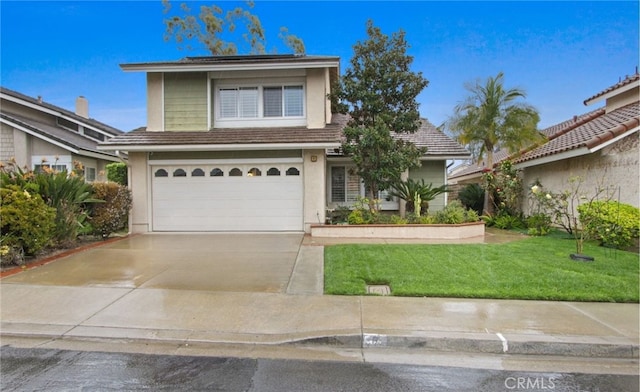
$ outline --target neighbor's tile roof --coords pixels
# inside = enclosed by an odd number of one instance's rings
[[[101,122],[94,119],[82,117],[71,111],[28,96],[10,89],[4,87],[0,87],[0,92],[24,101],[59,113],[68,117],[72,118],[78,122],[89,125],[113,135],[119,135],[124,133],[123,131]]]
[[[414,133],[394,134],[397,138],[414,143],[417,147],[424,147],[427,149],[426,156],[458,156],[465,159],[471,155],[464,147],[454,140],[438,129],[426,119],[421,119],[421,127]]]
[[[583,147],[591,149],[637,126],[640,113],[640,102],[636,102],[605,114],[605,108],[597,109],[547,128],[541,131],[548,139],[547,143],[524,152],[510,154],[504,149],[494,153],[494,166],[499,164],[502,160],[512,157],[514,162],[519,163]],[[481,173],[485,165],[481,163],[471,165],[453,174],[450,178],[458,178],[475,174]],[[513,158],[520,154],[518,158]]]
[[[640,102],[636,102],[604,114],[602,114],[585,123],[574,128],[570,131],[559,134],[543,145],[528,152],[513,161],[519,163],[528,161],[583,147],[591,149],[619,136],[630,130],[638,127],[640,123]]]
[[[46,138],[53,140],[74,150],[81,150],[108,155],[114,155],[108,152],[97,150],[98,141],[85,136],[50,124],[44,123],[25,117],[13,114],[0,113],[0,117],[6,121],[23,127]]]
[[[612,86],[604,90],[585,100],[584,103],[586,105],[590,102],[611,92],[620,88],[628,85],[639,80],[640,80],[640,74],[636,72],[634,75],[628,76],[623,80]]]

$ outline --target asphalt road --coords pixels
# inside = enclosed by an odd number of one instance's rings
[[[640,386],[638,376],[603,374],[518,372],[509,371],[377,363],[235,358],[93,352],[50,349],[31,349],[3,346],[0,350],[0,390],[5,391],[237,391],[361,391],[365,392],[384,391],[471,391],[475,392],[518,391],[542,391],[637,392]]]

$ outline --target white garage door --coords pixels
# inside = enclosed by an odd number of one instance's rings
[[[303,197],[302,164],[295,162],[256,163],[240,164],[190,164],[152,165],[152,211],[154,231],[303,231]]]

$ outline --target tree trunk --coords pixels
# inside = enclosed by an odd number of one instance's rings
[[[491,216],[494,212],[490,189],[485,189],[483,209],[483,215]],[[486,159],[486,167],[492,174],[493,170],[493,146],[491,149],[487,148]]]

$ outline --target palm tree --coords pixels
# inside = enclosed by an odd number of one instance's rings
[[[466,88],[471,94],[466,100],[454,108],[454,114],[447,122],[446,126],[459,142],[468,146],[475,160],[479,163],[485,157],[485,169],[492,170],[494,163],[493,154],[496,149],[506,148],[510,153],[514,153],[533,143],[543,140],[544,136],[537,130],[539,115],[534,107],[516,100],[527,98],[524,90],[517,88],[505,89],[503,85],[504,74],[500,72],[496,77],[489,77],[484,86],[477,82],[475,85],[467,85]],[[485,192],[484,212],[489,214],[489,195]]]

